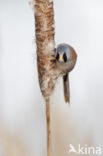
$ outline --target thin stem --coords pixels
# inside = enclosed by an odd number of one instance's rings
[[[47,128],[47,156],[50,156],[50,148],[51,140],[51,136],[50,123],[50,104],[48,100],[46,103],[46,114]]]

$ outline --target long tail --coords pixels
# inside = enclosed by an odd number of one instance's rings
[[[68,72],[67,74],[63,76],[63,81],[64,93],[64,97],[66,104],[67,102],[70,103],[70,94],[69,81],[69,77]]]

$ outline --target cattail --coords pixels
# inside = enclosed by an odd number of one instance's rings
[[[55,57],[54,50],[55,46],[54,37],[55,34],[54,29],[54,14],[53,5],[53,1],[49,0],[34,0],[35,19],[35,33],[36,37],[37,55],[37,62],[38,70],[39,82],[41,91],[46,103],[46,112],[47,130],[47,142],[48,156],[50,156],[50,138],[51,134],[50,129],[50,97],[54,89],[56,81],[59,75],[55,67]]]

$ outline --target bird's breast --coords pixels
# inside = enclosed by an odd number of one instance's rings
[[[58,69],[61,73],[61,75],[63,75],[69,72],[73,69],[75,65],[75,61],[71,60],[65,63],[64,62],[62,63],[57,62],[56,64],[57,68],[57,71]]]

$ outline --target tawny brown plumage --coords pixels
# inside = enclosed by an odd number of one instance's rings
[[[77,57],[77,55],[74,49],[74,47],[73,49],[70,45],[63,43],[61,44],[59,44],[55,50],[56,60],[56,64],[58,71],[61,71],[62,75],[61,75],[63,78],[63,84],[64,94],[64,98],[65,102],[71,103],[70,102],[70,93],[69,78],[69,72],[71,72],[74,67],[76,63]]]

